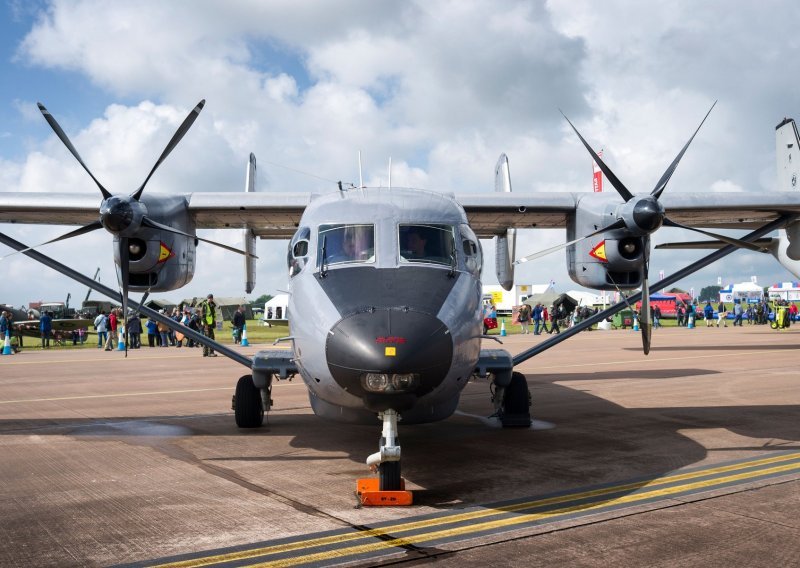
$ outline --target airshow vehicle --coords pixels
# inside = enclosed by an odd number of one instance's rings
[[[513,358],[505,350],[481,348],[481,238],[496,238],[496,276],[507,290],[513,285],[516,229],[567,227],[568,243],[539,254],[566,247],[569,272],[577,283],[602,290],[643,288],[644,304],[648,302],[649,236],[663,225],[688,228],[724,241],[727,245],[658,283],[661,288],[742,247],[761,251],[752,241],[779,227],[797,235],[800,198],[797,194],[734,193],[724,194],[684,193],[661,195],[697,130],[649,193],[632,193],[574,130],[623,200],[608,194],[512,194],[507,157],[502,154],[495,169],[495,193],[459,196],[416,189],[358,187],[324,194],[255,192],[256,161],[251,153],[244,193],[144,194],[147,181],[185,134],[204,105],[202,100],[182,123],[141,186],[129,195],[111,193],[95,178],[55,119],[40,105],[44,118],[99,188],[103,198],[98,211],[96,196],[82,194],[0,193],[0,221],[82,225],[48,243],[104,228],[111,234],[121,293],[106,287],[40,253],[0,232],[0,242],[173,328],[248,367],[248,372],[238,380],[233,401],[236,423],[243,428],[259,427],[272,403],[272,383],[298,374],[306,383],[312,410],[321,417],[352,422],[383,422],[378,451],[366,460],[378,472],[381,491],[402,490],[398,425],[444,420],[456,410],[462,389],[474,375],[492,380],[494,412],[504,426],[528,426],[530,397],[525,376],[514,371],[514,366],[627,306],[624,301]],[[272,349],[260,351],[252,359],[208,339],[129,299],[127,293],[177,289],[192,280],[199,240],[244,254],[246,290],[255,284],[255,238],[289,239],[287,255],[291,351]],[[237,228],[245,232],[244,252],[196,236],[197,228]],[[740,240],[698,228],[756,228]],[[644,353],[650,349],[650,322],[641,318]],[[630,296],[627,302],[637,302],[641,293]],[[790,248],[789,258],[800,259]]]

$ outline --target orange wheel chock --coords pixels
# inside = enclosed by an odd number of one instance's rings
[[[379,489],[379,478],[361,478],[357,480],[357,494],[362,506],[410,506],[413,502],[413,495],[411,491],[405,491],[405,481],[401,479],[401,490],[383,491]]]

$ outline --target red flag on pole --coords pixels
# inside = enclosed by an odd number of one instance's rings
[[[596,162],[593,161],[593,188],[594,192],[602,192],[602,184],[603,176],[602,172],[598,166]],[[602,158],[603,151],[601,149],[598,153],[598,157]]]

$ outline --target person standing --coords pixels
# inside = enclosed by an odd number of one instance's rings
[[[656,304],[651,306],[652,319],[653,323],[653,329],[657,329],[661,327],[660,320],[662,316],[661,310],[659,306]]]
[[[727,328],[727,320],[726,322],[727,314],[727,307],[721,300],[717,308],[718,316],[717,327],[720,327],[720,322]]]
[[[540,335],[540,327],[542,319],[542,306],[540,302],[537,302],[536,306],[533,309],[532,313],[532,317],[534,324],[534,335]]]
[[[158,334],[157,322],[153,318],[148,318],[146,325],[148,337],[148,346],[152,348],[156,346]]]
[[[201,313],[201,320],[204,335],[210,339],[215,340],[214,330],[216,325],[216,308],[217,306],[214,300],[213,294],[208,294],[206,300],[202,302],[200,307]],[[215,357],[217,356],[211,347],[203,344],[203,356]]]
[[[703,311],[704,315],[704,319],[706,320],[706,327],[713,327],[713,318],[714,310],[711,304],[710,299],[705,306]]]
[[[233,327],[234,343],[236,344],[240,344],[243,333],[244,327],[246,322],[245,317],[245,310],[244,306],[239,306],[234,314],[232,323]]]
[[[552,305],[550,310],[551,316],[551,328],[549,332],[550,333],[560,334],[560,322],[562,322],[566,316],[566,311],[562,302],[557,307]]]
[[[104,310],[101,310],[99,315],[95,318],[94,323],[95,330],[97,331],[98,337],[98,343],[97,348],[103,347],[105,343],[107,338],[108,322],[107,317]]]
[[[129,340],[129,345],[131,349],[139,349],[141,345],[140,338],[142,331],[141,321],[137,314],[133,314],[126,323],[127,333]]]
[[[108,319],[108,331],[107,338],[105,344],[105,351],[112,351],[117,332],[118,326],[118,322],[117,317],[116,310],[112,309],[109,314]]]
[[[168,325],[159,321],[157,324],[157,328],[158,334],[160,338],[160,347],[169,347],[169,333],[170,329]],[[167,317],[166,309],[163,309],[159,312],[165,317]]]
[[[680,327],[684,325],[685,316],[685,312],[682,304],[676,304],[676,314],[677,326]]]
[[[527,304],[523,304],[518,311],[518,321],[521,327],[521,334],[529,334],[529,312],[530,308]]]
[[[10,313],[4,310],[0,314],[0,341],[5,341],[5,336],[7,335],[11,336]]]
[[[50,338],[52,330],[52,312],[44,312],[40,318],[40,329],[42,345],[42,348],[50,348]]]
[[[733,326],[742,326],[743,307],[740,300],[734,300],[734,319]]]

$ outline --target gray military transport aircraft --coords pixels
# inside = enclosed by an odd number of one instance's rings
[[[236,385],[233,407],[238,427],[259,427],[271,405],[272,382],[299,374],[307,386],[314,413],[337,421],[383,423],[378,452],[366,458],[368,466],[378,471],[380,491],[402,490],[398,422],[413,424],[443,420],[455,412],[462,389],[473,376],[491,380],[495,415],[504,426],[530,426],[530,396],[524,375],[513,371],[516,365],[626,307],[624,301],[514,357],[502,349],[482,349],[481,271],[482,257],[481,238],[496,238],[496,276],[507,289],[513,284],[516,229],[567,228],[568,241],[565,245],[569,272],[577,283],[597,289],[642,290],[626,299],[633,304],[643,295],[642,332],[644,353],[649,351],[651,338],[648,305],[649,236],[663,225],[690,229],[723,241],[725,246],[654,285],[664,287],[742,247],[762,251],[755,240],[781,227],[795,243],[800,243],[800,195],[796,193],[662,193],[697,131],[693,134],[650,193],[633,193],[619,180],[569,122],[618,194],[512,193],[507,157],[501,156],[495,171],[495,193],[458,196],[419,189],[340,187],[326,194],[254,192],[256,165],[251,153],[244,193],[144,194],[145,184],[191,126],[205,103],[201,101],[184,121],[140,187],[129,195],[111,193],[95,178],[54,118],[40,105],[44,118],[100,189],[102,201],[89,194],[0,193],[0,222],[82,225],[49,243],[103,228],[113,235],[113,249],[121,291],[110,289],[22,243],[0,233],[2,243],[217,350],[248,368]],[[249,358],[128,299],[128,292],[172,291],[193,279],[198,241],[219,244],[196,236],[197,228],[239,228],[244,234],[245,284],[248,293],[255,287],[255,238],[289,239],[288,256],[290,350],[266,349]],[[704,230],[700,227],[756,229],[738,240]],[[789,247],[787,257],[798,261],[800,252]],[[787,151],[797,159],[797,139]]]

